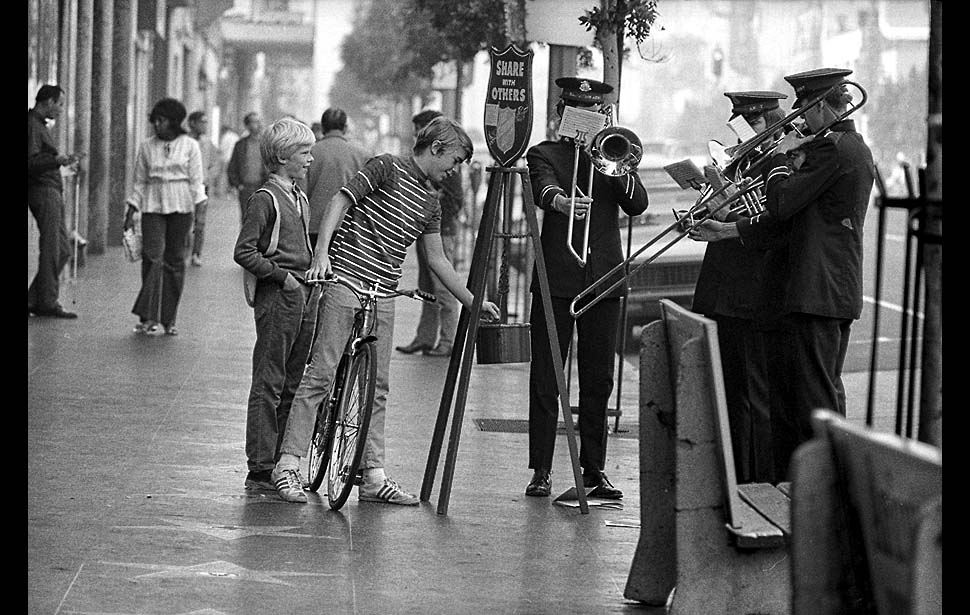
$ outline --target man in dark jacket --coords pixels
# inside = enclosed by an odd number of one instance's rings
[[[80,156],[76,154],[64,155],[59,153],[47,125],[47,120],[56,120],[60,115],[64,100],[63,88],[53,85],[43,85],[36,94],[34,107],[28,110],[28,206],[36,221],[39,233],[39,263],[37,272],[28,289],[28,315],[72,319],[77,318],[77,314],[66,310],[59,304],[59,276],[71,255],[71,244],[65,225],[60,166],[69,166],[76,172]]]
[[[626,288],[617,288],[576,320],[569,313],[570,302],[583,290],[623,261],[617,217],[620,209],[630,216],[640,215],[648,206],[647,192],[635,171],[616,177],[594,172],[592,179],[592,195],[580,194],[587,190],[593,169],[585,147],[579,148],[578,175],[576,180],[578,199],[571,203],[575,149],[574,139],[565,137],[557,141],[544,141],[527,150],[527,160],[535,203],[543,212],[541,243],[547,271],[554,317],[563,361],[566,357],[575,326],[578,331],[579,428],[581,444],[580,457],[585,487],[595,487],[592,496],[619,499],[623,494],[610,483],[604,472],[607,439],[606,410],[612,389],[620,299]],[[529,429],[529,467],[535,471],[525,491],[528,496],[549,496],[551,488],[550,476],[559,412],[559,393],[537,276],[534,271],[531,289],[533,295],[530,324],[531,345]],[[561,117],[566,106],[586,107],[588,111],[598,111],[613,86],[593,80],[568,77],[555,80],[562,90],[557,111]],[[567,247],[570,213],[574,216],[572,246],[585,260],[584,266]],[[588,251],[582,255],[583,225],[589,222]]]
[[[758,300],[761,294],[763,249],[733,239],[708,243],[693,294],[692,310],[717,322],[717,332],[736,473],[739,482],[769,482],[773,476],[771,445],[768,373],[762,331],[758,317]],[[732,121],[741,116],[756,134],[783,118],[778,99],[788,98],[785,94],[769,91],[725,92],[732,103]],[[763,212],[763,195],[755,191],[747,197],[738,198],[714,213],[715,219],[731,221]],[[749,157],[727,165],[733,179],[737,179],[731,168],[761,156],[760,146],[756,146]],[[748,177],[761,176],[757,169],[746,169],[744,175]],[[702,197],[716,207],[723,201],[708,198],[706,194]],[[705,172],[717,172],[712,166]]]
[[[811,135],[802,139],[795,131],[783,137],[764,166],[766,213],[725,225],[707,222],[709,239],[740,237],[745,243],[761,241],[767,235],[784,236],[783,245],[767,249],[764,272],[764,310],[779,323],[768,343],[776,353],[767,360],[781,364],[785,385],[783,391],[772,390],[773,399],[778,392],[781,402],[772,401],[771,423],[776,481],[786,480],[792,451],[811,437],[810,412],[819,407],[846,414],[846,401],[841,375],[848,346],[851,323],[862,315],[862,231],[874,179],[873,155],[845,113],[852,98],[843,82],[851,70],[824,68],[786,76],[797,97],[793,109],[804,108],[804,120]],[[804,156],[793,170],[787,158],[791,153]]]

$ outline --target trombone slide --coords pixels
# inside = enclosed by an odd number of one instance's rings
[[[689,234],[694,228],[702,224],[720,210],[732,205],[759,186],[750,178],[745,178],[736,192],[732,194],[711,209],[707,205],[711,200],[718,197],[735,184],[726,183],[712,192],[644,245],[577,295],[570,304],[569,313],[574,319],[578,319],[604,297],[624,283],[638,271],[655,260],[679,241]],[[598,291],[607,281],[630,265],[638,256],[668,235],[679,229],[679,232],[656,252],[630,270],[602,291]],[[703,210],[707,210],[699,217],[694,216]],[[586,299],[593,293],[597,293],[592,298]],[[583,300],[587,301],[577,308]]]

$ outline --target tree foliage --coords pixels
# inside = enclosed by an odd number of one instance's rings
[[[447,43],[446,58],[466,62],[472,60],[478,51],[487,49],[491,46],[504,47],[508,39],[505,23],[505,6],[503,0],[413,0],[417,8],[427,12],[434,28]]]
[[[617,0],[610,2],[605,2],[586,11],[584,15],[579,17],[580,23],[584,25],[587,31],[594,31],[599,42],[602,35],[616,36],[622,50],[622,38],[627,37],[634,39],[641,57],[647,60],[639,46],[648,38],[654,22],[658,14],[657,9],[657,0]]]
[[[368,95],[392,99],[427,94],[432,76],[432,66],[442,59],[441,51],[446,43],[432,25],[427,15],[410,1],[374,0],[362,5],[355,17],[353,30],[344,40],[341,50],[341,59],[348,74],[352,74],[357,85]]]

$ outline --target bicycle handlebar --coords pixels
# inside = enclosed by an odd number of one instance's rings
[[[420,289],[406,290],[390,289],[382,286],[378,283],[374,283],[370,288],[363,287],[351,281],[332,272],[319,279],[309,279],[305,282],[311,285],[318,284],[322,282],[336,282],[341,284],[348,288],[360,297],[362,295],[373,298],[391,298],[397,296],[402,296],[425,302],[432,303],[436,301],[436,295]]]

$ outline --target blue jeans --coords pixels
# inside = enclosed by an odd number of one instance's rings
[[[316,312],[315,300],[319,293],[303,285],[298,289],[286,290],[272,282],[257,285],[254,307],[256,338],[253,353],[253,374],[247,409],[246,438],[246,451],[249,470],[255,472],[271,470],[278,458],[279,443],[286,426],[294,394],[303,374],[314,330]]]
[[[318,333],[314,339],[308,365],[294,397],[288,423],[280,447],[280,452],[302,457],[306,455],[313,432],[317,408],[330,395],[336,369],[345,347],[346,341],[353,324],[355,313],[361,309],[359,301],[352,291],[336,283],[326,283],[320,298],[317,325]],[[384,467],[385,419],[386,401],[389,388],[389,369],[395,307],[392,299],[381,299],[378,303],[375,327],[377,372],[374,404],[361,464],[363,469]]]

